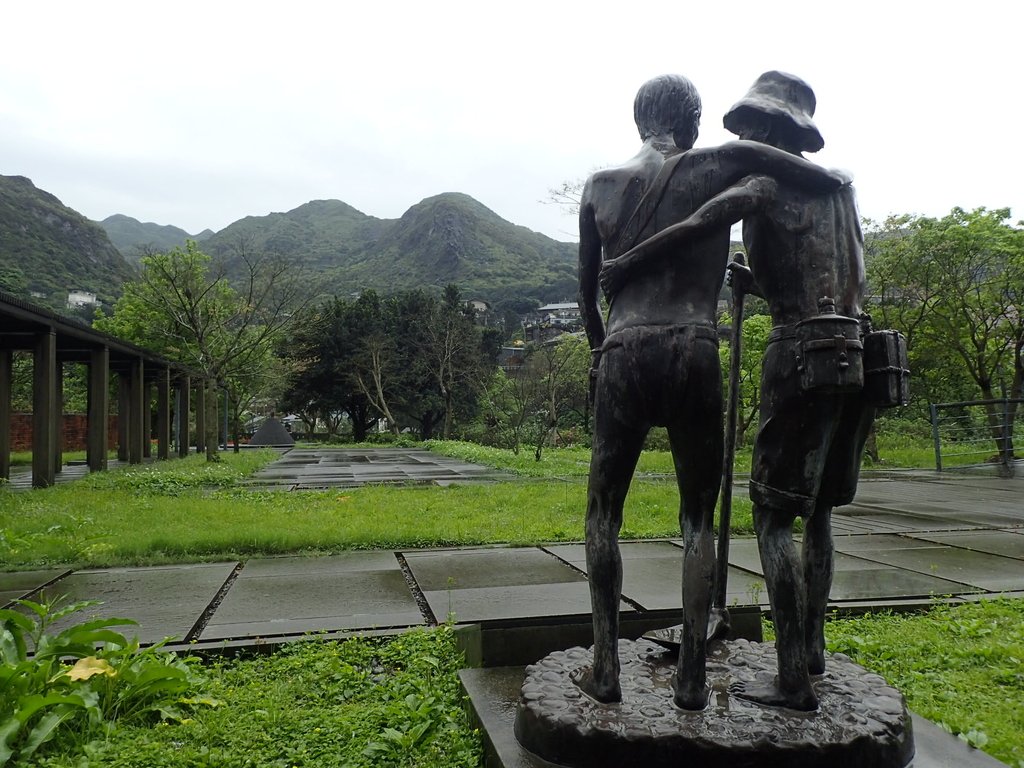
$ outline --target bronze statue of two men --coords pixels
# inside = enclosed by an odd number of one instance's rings
[[[730,264],[731,279],[766,298],[774,325],[763,362],[762,403],[750,485],[758,543],[777,635],[778,677],[768,685],[739,687],[733,694],[767,705],[813,711],[818,705],[810,678],[825,671],[823,623],[833,574],[831,508],[853,500],[863,445],[874,414],[858,387],[843,380],[858,339],[864,284],[862,237],[850,179],[804,160],[800,153],[818,151],[824,143],[812,120],[816,98],[804,81],[782,72],[766,72],[725,116],[725,126],[740,139],[717,147],[694,148],[701,111],[699,96],[688,79],[663,75],[643,85],[633,107],[643,145],[635,157],[623,165],[596,172],[585,184],[580,213],[580,303],[593,356],[594,427],[586,525],[586,555],[591,588],[595,642],[593,665],[577,671],[574,682],[595,700],[610,702],[621,700],[617,646],[622,567],[617,541],[626,493],[647,433],[652,426],[667,427],[678,481],[683,549],[681,646],[673,686],[676,705],[698,711],[709,702],[705,663],[715,565],[713,518],[723,467],[722,391],[716,322],[717,300],[727,268],[731,224],[742,220],[750,269]],[[839,380],[824,383],[814,356],[839,336],[838,348],[828,348]],[[805,520],[801,554],[795,546],[791,530],[798,515]],[[598,303],[603,286],[609,298],[607,324]]]

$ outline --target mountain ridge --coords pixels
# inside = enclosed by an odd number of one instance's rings
[[[62,203],[54,194],[38,188],[27,176],[0,176],[0,288],[16,295],[23,295],[58,310],[65,308],[68,292],[76,289],[95,293],[101,302],[110,303],[120,294],[120,284],[134,276],[134,270],[110,240],[103,228]]]
[[[311,200],[288,211],[241,218],[216,233],[207,231],[194,235],[177,226],[141,221],[120,213],[98,222],[90,221],[24,176],[0,176],[0,288],[59,309],[66,303],[68,290],[79,289],[95,293],[107,305],[120,295],[122,282],[135,276],[139,259],[148,251],[168,251],[194,239],[236,279],[245,276],[243,256],[259,255],[288,261],[318,296],[350,296],[371,288],[383,294],[414,288],[438,290],[451,283],[458,285],[466,296],[519,312],[576,294],[576,244],[557,241],[504,219],[482,203],[462,192],[443,192],[412,205],[397,219],[377,219],[336,198]]]

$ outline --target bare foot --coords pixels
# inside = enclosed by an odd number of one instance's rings
[[[692,711],[700,711],[706,708],[708,704],[711,690],[710,686],[705,685],[695,686],[691,684],[683,684],[674,678],[672,684],[674,692],[674,703],[682,709]]]
[[[731,624],[728,610],[724,608],[712,608],[709,614],[707,633],[706,638],[708,643],[725,638],[731,629]]]
[[[570,679],[581,691],[597,701],[604,703],[613,703],[622,701],[621,688],[617,679],[599,682],[591,666],[583,666],[570,672]]]
[[[783,707],[801,711],[815,711],[818,707],[818,701],[812,689],[808,686],[805,690],[795,691],[785,691],[780,687],[777,678],[770,682],[740,682],[734,683],[729,686],[730,693],[739,698],[767,706]]]

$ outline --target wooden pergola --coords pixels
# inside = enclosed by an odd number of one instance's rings
[[[111,373],[117,377],[118,459],[138,464],[150,455],[150,416],[155,390],[157,458],[166,459],[171,456],[172,412],[177,420],[178,441],[177,454],[184,457],[188,452],[190,400],[195,389],[196,449],[204,450],[206,381],[193,371],[135,345],[96,330],[86,324],[0,291],[0,477],[10,479],[12,376],[13,351],[31,351],[33,359],[32,478],[33,487],[51,487],[63,464],[63,367],[66,362],[87,365],[87,462],[91,472],[107,469],[108,423]]]

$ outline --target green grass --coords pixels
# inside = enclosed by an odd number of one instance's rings
[[[510,450],[485,446],[468,442],[434,440],[425,442],[424,446],[435,452],[467,461],[492,466],[525,477],[587,478],[589,471],[591,452],[587,447],[548,448],[544,450],[541,462],[536,462],[532,449],[524,448],[516,455]],[[671,453],[663,450],[646,450],[641,453],[636,472],[641,478],[646,475],[671,476],[675,474]],[[735,464],[737,472],[750,472],[750,448],[738,450]]]
[[[532,478],[497,484],[441,487],[417,486],[371,486],[348,490],[287,493],[233,488],[237,480],[274,458],[273,452],[224,453],[222,462],[209,464],[200,456],[95,474],[74,483],[28,493],[0,489],[0,559],[9,569],[53,566],[97,567],[229,559],[288,553],[323,553],[350,549],[395,548],[502,543],[528,545],[549,541],[582,541],[586,504],[586,478],[576,477],[566,481]],[[678,537],[678,494],[673,479],[635,479],[626,503],[622,538]],[[731,530],[738,534],[752,534],[750,502],[741,497],[735,499]],[[551,473],[576,461],[577,451],[567,448],[568,457],[554,451],[551,463],[541,462]]]
[[[229,559],[261,554],[312,553],[362,548],[582,540],[589,452],[585,449],[549,449],[539,464],[528,451],[520,455],[459,443],[433,443],[431,449],[498,467],[520,475],[515,482],[442,488],[377,486],[327,492],[286,493],[245,490],[236,482],[274,458],[274,452],[222,453],[223,461],[208,465],[201,456],[102,473],[52,489],[16,493],[0,487],[0,560],[5,567],[96,566]],[[479,765],[479,744],[458,713],[457,657],[444,631],[412,634],[390,642],[300,643],[272,656],[211,665],[201,695],[222,702],[222,706],[201,708],[181,724],[119,727],[75,756],[56,755],[37,765],[85,768],[96,766],[310,766],[399,764],[473,766]],[[973,605],[939,607],[922,616],[884,614],[829,622],[830,650],[847,653],[903,690],[912,708],[1018,768],[1023,768],[1024,696],[1024,601],[999,600]],[[672,474],[669,454],[653,451],[644,453],[626,505],[623,538],[678,536],[675,481],[654,477]],[[733,532],[751,533],[750,504],[742,495],[734,500]],[[919,462],[926,453],[908,437],[906,460]],[[881,455],[895,454],[899,439],[879,437]]]
[[[1024,767],[1024,600],[999,599],[964,605],[938,606],[923,615],[881,613],[831,621],[826,628],[829,651],[846,653],[859,663],[882,675],[906,696],[909,706],[917,713],[940,724],[964,740],[1016,768]]]
[[[357,768],[386,765],[431,768],[475,768],[483,762],[479,735],[470,728],[462,704],[457,672],[463,662],[449,627],[378,640],[357,638],[340,643],[317,641],[296,642],[270,656],[214,661],[205,671],[205,682],[189,697],[217,704],[195,708],[184,721],[115,728],[108,737],[83,745],[71,745],[36,762],[20,764],[66,768],[193,768],[200,765],[221,768]]]

